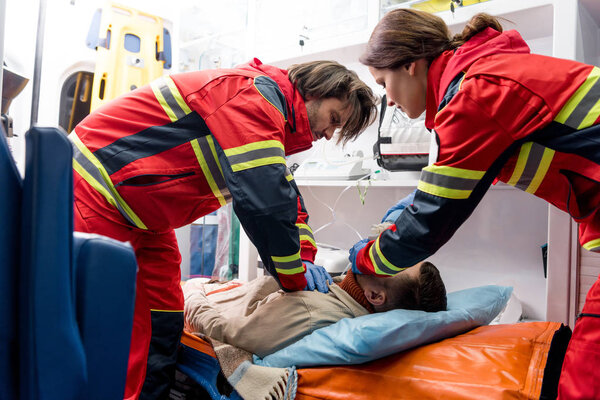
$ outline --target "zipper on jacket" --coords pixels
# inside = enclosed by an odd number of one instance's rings
[[[166,175],[152,174],[140,175],[126,180],[118,183],[114,185],[115,187],[122,186],[150,186],[164,183],[183,178],[194,175],[194,172],[185,173],[173,175]],[[159,179],[164,178],[166,179]]]

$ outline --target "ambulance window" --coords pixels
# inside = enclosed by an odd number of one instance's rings
[[[134,53],[138,53],[140,51],[141,45],[141,41],[139,37],[135,35],[131,34],[126,34],[124,40],[124,45],[125,49],[129,51]]]

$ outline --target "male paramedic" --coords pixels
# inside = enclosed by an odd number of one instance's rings
[[[285,156],[308,149],[319,138],[329,139],[339,130],[338,142],[346,142],[357,137],[376,117],[376,100],[370,88],[352,71],[333,61],[316,61],[292,66],[286,71],[255,60],[233,69],[206,70],[166,76],[109,102],[85,118],[69,136],[74,145],[75,230],[96,233],[132,243],[138,264],[135,310],[125,398],[157,399],[167,397],[174,374],[176,352],[183,327],[183,298],[180,282],[180,255],[174,230],[212,212],[230,201],[244,229],[257,249],[268,271],[286,292],[314,288],[314,282],[326,291],[327,272],[313,264],[316,249],[301,195],[286,165]]]

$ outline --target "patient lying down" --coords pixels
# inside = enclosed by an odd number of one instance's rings
[[[237,287],[219,291],[215,284],[203,284],[197,279],[191,279],[184,285],[186,329],[193,333],[204,335],[263,357],[289,345],[317,329],[330,325],[343,318],[349,318],[401,308],[434,312],[446,310],[446,289],[437,268],[429,262],[422,262],[391,277],[379,277],[368,275],[355,275],[350,271],[344,278],[336,277],[328,293],[313,291],[283,292],[272,277],[261,277]]]

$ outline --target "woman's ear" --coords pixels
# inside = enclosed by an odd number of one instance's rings
[[[405,67],[407,71],[411,76],[415,75],[416,67],[416,62],[414,61],[410,63],[405,65]]]
[[[379,306],[384,304],[386,300],[386,294],[383,288],[373,289],[369,288],[364,291],[365,296],[367,299],[369,303],[370,303],[374,306]]]

